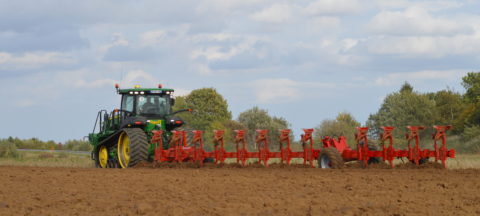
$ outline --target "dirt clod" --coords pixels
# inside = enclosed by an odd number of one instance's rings
[[[0,208],[9,208],[9,205],[7,203],[1,202],[0,203]]]
[[[144,215],[150,212],[152,212],[150,211],[154,209],[153,208],[150,204],[146,203],[139,203],[135,205],[136,210],[137,210],[136,212],[137,214]]]

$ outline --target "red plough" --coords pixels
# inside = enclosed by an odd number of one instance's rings
[[[215,129],[213,138],[214,150],[210,152],[204,151],[203,131],[192,131],[193,136],[187,145],[187,131],[173,131],[171,140],[169,144],[170,148],[164,149],[162,137],[163,131],[155,131],[151,141],[155,148],[155,155],[154,160],[158,162],[176,162],[180,163],[189,161],[201,164],[208,159],[213,159],[215,164],[223,164],[227,158],[236,159],[236,163],[246,166],[248,159],[256,159],[257,163],[268,167],[270,158],[278,158],[283,164],[290,164],[293,158],[302,158],[304,164],[315,167],[314,162],[321,157],[323,162],[318,164],[322,168],[340,168],[344,161],[362,161],[366,168],[372,160],[377,161],[381,160],[387,162],[393,167],[395,158],[406,158],[417,166],[429,158],[435,158],[435,162],[440,161],[445,168],[447,158],[454,158],[455,150],[446,148],[446,132],[451,126],[434,126],[437,132],[433,135],[434,143],[434,149],[421,149],[419,131],[425,128],[418,126],[409,126],[407,135],[408,149],[400,150],[394,148],[394,139],[392,133],[395,127],[382,127],[383,131],[380,138],[381,144],[381,150],[369,149],[368,131],[368,127],[357,127],[355,135],[356,149],[351,149],[347,144],[345,137],[341,136],[337,138],[325,137],[321,140],[322,149],[314,149],[313,129],[304,129],[300,139],[304,151],[292,151],[291,147],[290,130],[281,130],[278,139],[280,151],[270,151],[269,147],[268,130],[256,130],[255,144],[257,151],[251,152],[247,150],[246,130],[235,130],[234,142],[236,146],[235,151],[230,152],[225,149],[224,131]],[[437,146],[437,142],[441,142],[441,146]]]

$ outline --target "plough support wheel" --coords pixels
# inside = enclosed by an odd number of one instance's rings
[[[338,169],[343,167],[344,163],[344,161],[341,155],[336,148],[332,147],[328,147],[321,150],[318,159],[318,167],[321,168],[325,169],[329,168]]]

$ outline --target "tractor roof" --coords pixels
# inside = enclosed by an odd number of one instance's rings
[[[119,93],[129,93],[131,91],[145,91],[143,92],[150,91],[158,91],[173,92],[174,90],[175,89],[159,88],[132,88],[130,89],[119,89]]]
[[[140,86],[136,86],[133,88],[121,89],[117,88],[118,93],[121,94],[128,94],[132,92],[144,92],[148,94],[149,93],[161,93],[174,92],[174,89],[164,88],[141,88]]]

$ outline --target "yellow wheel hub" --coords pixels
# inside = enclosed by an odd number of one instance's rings
[[[130,161],[130,140],[128,136],[124,131],[120,136],[118,140],[118,144],[117,148],[118,152],[117,154],[119,163],[122,168],[127,168]]]
[[[107,167],[108,157],[108,151],[106,147],[105,146],[101,146],[98,153],[99,166],[102,168],[106,168]]]

